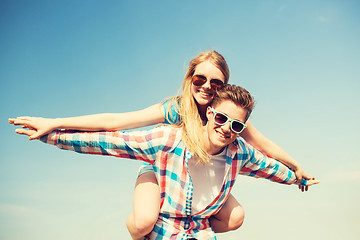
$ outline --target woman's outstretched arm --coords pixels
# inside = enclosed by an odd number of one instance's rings
[[[64,129],[86,131],[101,131],[103,130],[110,131],[130,129],[153,125],[164,122],[164,110],[162,104],[160,103],[138,111],[123,113],[106,113],[65,118],[53,118],[26,117],[10,118],[9,123],[16,125],[21,125],[25,128],[33,129],[37,130],[31,133],[34,133],[28,137],[31,140],[36,139],[57,129]]]

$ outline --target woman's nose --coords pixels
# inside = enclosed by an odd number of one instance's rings
[[[208,80],[204,83],[203,88],[210,89],[211,89],[211,87],[210,80]]]

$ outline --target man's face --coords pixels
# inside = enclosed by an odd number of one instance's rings
[[[238,134],[231,130],[231,122],[229,121],[222,125],[216,124],[214,121],[214,114],[209,107],[206,113],[208,120],[206,126],[207,134],[209,142],[208,149],[208,153],[212,155],[217,154],[222,151],[223,148],[228,145],[235,140]],[[240,121],[240,122],[244,123],[245,121],[247,111],[233,103],[233,102],[229,100],[225,100],[213,108],[218,112],[222,113],[234,120]]]

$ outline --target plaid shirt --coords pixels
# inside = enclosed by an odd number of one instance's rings
[[[272,181],[287,184],[294,184],[296,179],[294,173],[284,165],[277,161],[267,157],[257,151],[250,145],[238,137],[233,143],[227,146],[226,153],[225,179],[219,194],[206,208],[196,214],[192,213],[192,206],[193,185],[189,175],[188,162],[193,155],[184,145],[181,140],[181,129],[167,126],[163,126],[146,131],[120,132],[86,132],[56,131],[42,137],[41,141],[51,144],[63,149],[84,153],[115,156],[121,158],[141,160],[152,164],[159,184],[161,196],[161,208],[158,220],[153,230],[145,239],[186,239],[190,238],[203,239],[217,239],[209,224],[209,217],[217,213],[222,207],[229,195],[238,174],[246,175],[261,178],[266,178]],[[306,181],[301,184],[306,185]]]

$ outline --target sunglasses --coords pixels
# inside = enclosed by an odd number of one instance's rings
[[[194,75],[192,78],[192,83],[196,86],[200,86],[204,85],[207,81],[207,78],[205,76],[201,75]],[[220,88],[224,85],[223,81],[222,81],[218,79],[211,79],[210,82],[211,88],[215,90],[219,89]]]
[[[210,106],[210,110],[213,112],[214,116],[214,122],[219,125],[225,125],[229,120],[230,122],[231,130],[236,133],[239,134],[247,127],[247,125],[239,121],[231,119],[227,116],[226,115],[215,110],[211,107]]]

